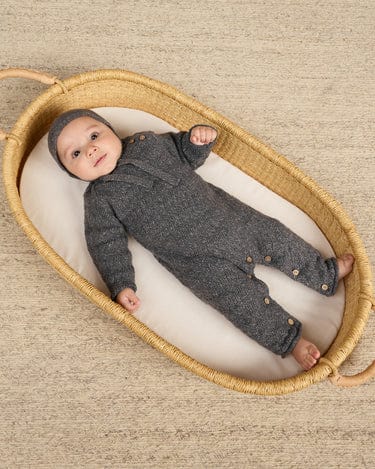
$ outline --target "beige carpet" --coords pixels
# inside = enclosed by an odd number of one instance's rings
[[[374,468],[375,412],[375,380],[356,389],[339,390],[326,381],[295,394],[270,398],[244,395],[218,387],[183,370],[108,317],[67,285],[38,255],[11,216],[1,184],[0,195],[0,322],[0,468],[147,468]],[[79,72],[103,68],[122,68],[132,70],[171,84],[228,117],[275,148],[298,165],[338,199],[355,222],[375,266],[374,217],[374,38],[375,6],[373,0],[281,1],[208,0],[204,1],[70,1],[0,0],[0,68],[15,66],[43,70],[65,78]],[[43,85],[23,80],[0,82],[0,126],[9,130],[21,112],[43,89]],[[360,342],[341,370],[350,374],[362,369],[375,358],[375,320],[372,315]]]

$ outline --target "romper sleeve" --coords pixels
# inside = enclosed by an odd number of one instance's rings
[[[193,129],[201,125],[195,125],[187,132],[180,132],[171,134],[176,146],[179,153],[180,157],[187,161],[193,169],[196,169],[203,164],[209,155],[211,151],[217,140],[217,136],[214,141],[209,144],[201,145],[197,145],[191,142],[190,141],[190,136]],[[202,126],[209,127],[211,126],[206,125]]]
[[[89,194],[86,191],[84,199],[85,217],[85,234],[88,250],[95,264],[111,293],[111,297],[114,302],[118,294],[125,288],[131,288],[136,292],[135,276],[131,253],[128,248],[128,237],[126,229],[116,216],[111,206],[105,198],[97,196],[92,189]]]

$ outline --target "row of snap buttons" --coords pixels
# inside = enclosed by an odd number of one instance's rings
[[[264,257],[264,260],[268,263],[270,263],[272,261],[272,257],[268,255]],[[248,263],[252,263],[253,262],[253,258],[251,256],[247,256],[246,258],[246,262]],[[294,276],[298,276],[300,272],[298,269],[294,269],[292,272]],[[325,289],[322,286],[323,290]]]
[[[252,263],[253,262],[253,258],[251,256],[247,256],[246,258],[246,262],[248,263]],[[272,259],[271,256],[268,255],[264,257],[264,260],[269,263]]]
[[[290,326],[292,326],[296,323],[295,322],[292,318],[289,318],[288,321],[287,321]],[[264,299],[264,303],[267,305],[271,304],[270,303],[270,299],[269,297],[265,297]]]
[[[144,140],[146,139],[146,136],[142,134],[142,135],[139,136],[139,140],[143,141]],[[131,144],[135,143],[135,138],[131,138],[129,141],[130,145]]]
[[[265,297],[264,299],[264,303],[267,305],[269,305],[271,301],[269,297]],[[291,326],[293,326],[295,322],[293,322],[295,321],[291,318],[288,319],[288,324]],[[250,264],[253,260],[251,256],[247,256],[246,261]],[[270,262],[271,260],[271,256],[266,256],[265,258],[266,262]],[[293,273],[296,277],[299,273],[299,272],[296,268],[293,272]],[[252,279],[253,277],[253,275],[251,274],[247,274],[248,279]]]

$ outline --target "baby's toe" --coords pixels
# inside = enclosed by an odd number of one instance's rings
[[[315,346],[311,346],[309,352],[313,359],[315,359],[315,363],[320,357],[320,352]]]
[[[308,347],[308,352],[305,357],[304,362],[305,369],[308,370],[312,368],[312,367],[316,365],[317,361],[320,357],[320,353],[318,349],[313,345],[310,345],[309,349]]]
[[[312,368],[317,362],[317,360],[310,355],[307,355],[304,361],[304,365],[306,370],[308,370]]]

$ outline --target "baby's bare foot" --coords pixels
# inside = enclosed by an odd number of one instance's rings
[[[337,258],[338,270],[338,280],[340,280],[350,273],[352,271],[353,265],[355,259],[353,255],[348,253],[347,253]]]
[[[299,364],[304,370],[308,370],[315,366],[317,362],[320,357],[320,352],[316,346],[302,337],[301,337],[292,352],[293,356]]]

